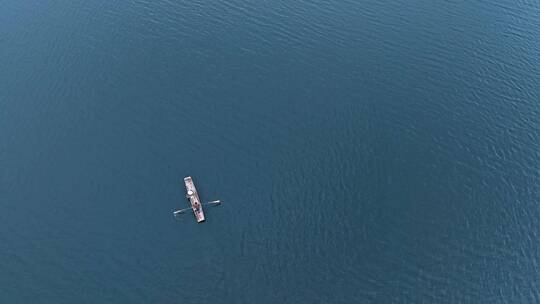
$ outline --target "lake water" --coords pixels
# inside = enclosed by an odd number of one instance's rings
[[[420,1],[237,1],[69,1],[3,0],[0,26],[0,303],[540,303],[540,3],[526,0]],[[205,209],[207,222],[197,225],[191,213],[174,220],[172,210],[187,207],[183,176],[192,175],[203,200],[222,199],[223,206]]]

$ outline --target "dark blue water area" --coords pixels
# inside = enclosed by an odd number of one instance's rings
[[[0,303],[539,303],[540,294],[540,5],[535,1],[209,1],[6,1],[1,5],[0,28]],[[171,211],[188,206],[182,177],[192,175],[203,201],[221,199],[224,205],[205,209],[207,221],[199,225],[189,213],[175,219]]]

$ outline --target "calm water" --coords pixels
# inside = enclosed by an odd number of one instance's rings
[[[29,1],[3,0],[0,20],[0,303],[540,303],[540,3],[532,0],[454,1],[291,1]],[[207,210],[207,223],[196,224],[191,214],[174,221],[172,210],[187,206],[182,178],[192,174],[203,200],[221,199],[225,205]]]

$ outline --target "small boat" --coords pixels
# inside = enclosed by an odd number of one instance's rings
[[[203,210],[203,205],[217,205],[221,204],[220,200],[216,200],[211,202],[201,203],[199,196],[192,178],[188,176],[184,178],[186,190],[186,198],[189,200],[191,207],[179,210],[173,212],[174,216],[181,214],[189,210],[192,210],[198,223],[205,221],[205,216]]]

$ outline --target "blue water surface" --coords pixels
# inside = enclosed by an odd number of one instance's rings
[[[249,1],[227,0],[130,1],[4,0],[0,15],[0,303],[540,303],[540,4],[536,1],[483,0]],[[183,176],[192,175],[203,200],[222,199],[223,206],[205,209],[207,221],[198,225],[190,213],[174,220],[172,210],[187,207]]]

